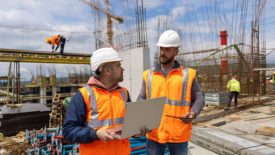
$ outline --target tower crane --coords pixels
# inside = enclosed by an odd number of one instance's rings
[[[113,31],[112,28],[113,23],[112,22],[112,18],[116,20],[120,23],[123,23],[123,18],[119,16],[114,15],[109,12],[110,6],[109,0],[105,0],[105,3],[107,7],[107,10],[105,10],[97,6],[92,2],[90,1],[92,0],[80,0],[83,2],[87,4],[93,8],[97,10],[102,13],[104,13],[107,17],[107,31],[108,43],[112,46]]]

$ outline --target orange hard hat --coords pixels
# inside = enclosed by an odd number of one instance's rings
[[[46,38],[46,43],[51,44],[51,38],[46,37],[48,38]]]

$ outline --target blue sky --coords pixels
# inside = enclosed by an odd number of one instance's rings
[[[0,48],[50,51],[51,47],[45,43],[45,38],[50,36],[55,33],[61,33],[68,37],[72,39],[66,43],[65,52],[82,53],[92,53],[94,49],[93,25],[92,12],[91,8],[79,0],[11,0],[13,1],[0,0]],[[190,51],[210,48],[218,46],[218,31],[213,34],[214,28],[217,29],[224,27],[229,29],[229,33],[234,30],[230,29],[232,22],[234,16],[240,16],[240,12],[233,8],[232,4],[238,0],[145,0],[144,5],[146,9],[147,17],[147,29],[149,45],[151,52],[151,57],[156,50],[155,45],[157,38],[157,20],[160,18],[173,18],[170,24],[182,30],[186,36],[183,41],[183,51]],[[264,23],[265,21],[265,26],[262,30],[265,32],[266,48],[275,48],[275,31],[274,27],[275,21],[275,0],[267,0]],[[41,64],[44,66],[55,67],[58,74],[63,75],[69,72],[71,65],[63,65]],[[21,64],[22,75],[27,77],[30,71],[35,71],[37,67],[32,64]],[[112,10],[115,14],[122,16],[120,8],[119,0],[110,0],[113,5]],[[216,7],[216,14],[209,17],[205,14],[207,8],[214,12],[215,2],[220,4],[218,10]],[[223,19],[219,19],[218,25],[211,25],[212,16],[218,17],[217,14],[226,17]],[[8,63],[0,63],[3,67],[0,72],[0,76],[7,74]],[[275,51],[267,57],[268,62],[275,61]],[[196,33],[200,33],[200,38],[192,40],[189,36]],[[123,0],[129,1],[129,5],[135,2],[134,0]],[[231,35],[229,39],[233,42],[235,38]],[[254,0],[248,0],[247,2],[256,1]],[[248,12],[248,17],[251,12]],[[205,38],[212,38],[209,40]]]

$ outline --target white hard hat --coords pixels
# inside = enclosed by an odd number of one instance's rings
[[[91,68],[92,71],[96,71],[100,65],[101,65],[107,62],[111,62],[120,61],[122,60],[119,56],[117,52],[118,51],[116,51],[112,48],[103,48],[96,50],[92,55],[90,60]]]
[[[168,30],[164,32],[163,32],[160,37],[158,41],[157,46],[162,47],[179,47],[181,44],[180,38],[178,33],[176,31],[172,30]]]

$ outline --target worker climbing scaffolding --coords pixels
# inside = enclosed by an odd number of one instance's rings
[[[273,72],[272,75],[272,84],[275,85],[275,72]]]
[[[60,41],[60,34],[56,35],[55,33],[54,36],[53,34],[51,38],[46,38],[46,41],[47,43],[52,45],[52,52],[56,51],[59,47]],[[56,44],[56,48],[55,46]]]
[[[52,46],[52,52],[58,51],[57,50],[59,47],[60,45],[60,55],[63,55],[66,41],[69,41],[70,40],[71,36],[71,34],[69,38],[69,39],[66,39],[64,35],[57,34],[59,35],[54,34],[51,38],[47,37],[46,39],[46,43],[51,44]]]
[[[275,72],[273,72],[272,75],[272,81],[273,87],[273,91],[275,91]]]

